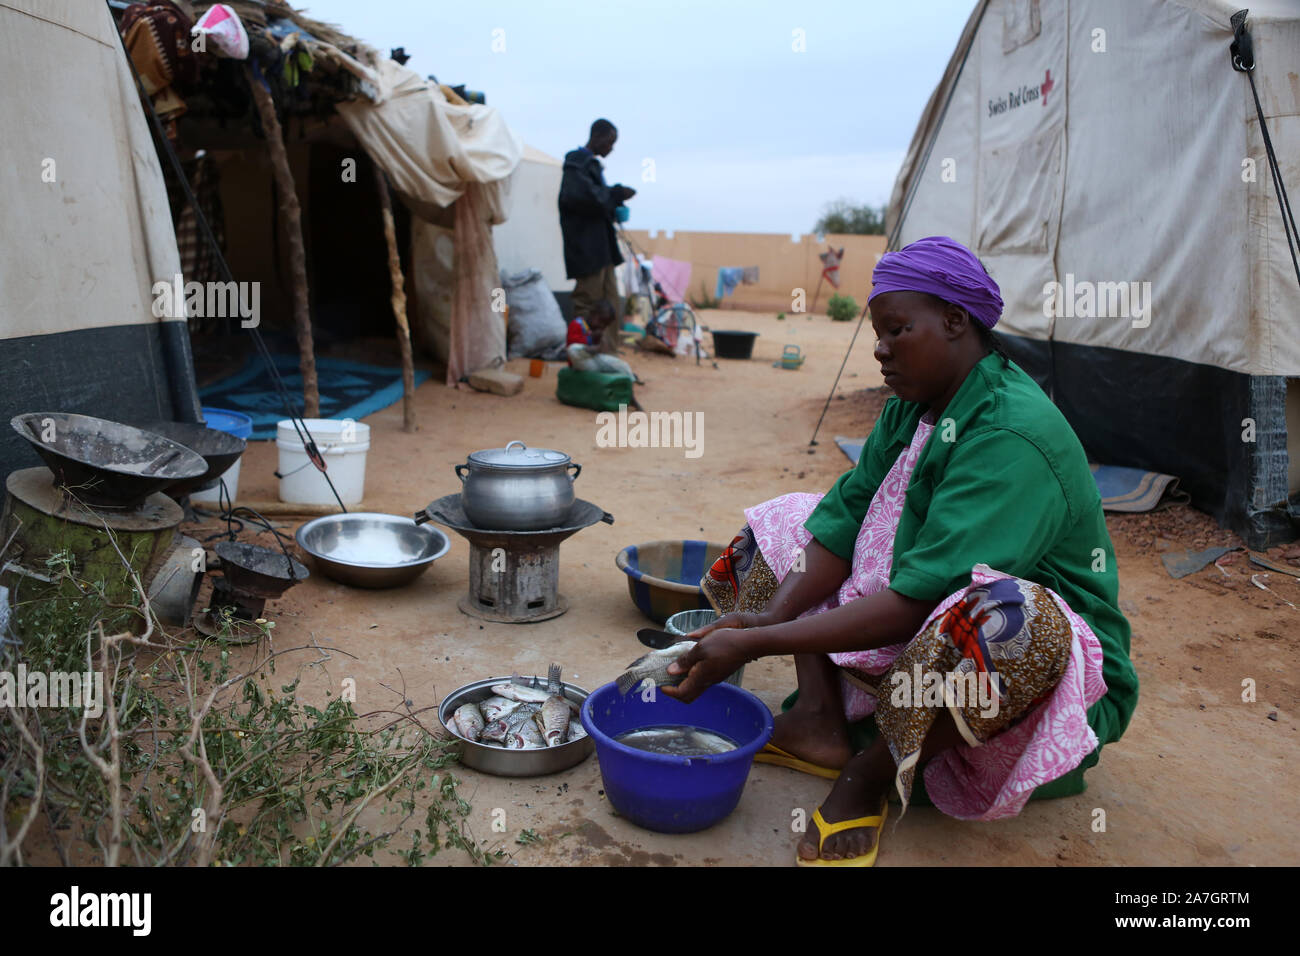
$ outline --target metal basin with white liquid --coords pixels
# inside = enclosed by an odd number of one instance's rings
[[[357,587],[378,588],[399,587],[412,581],[450,549],[450,538],[438,529],[417,524],[412,518],[380,513],[351,512],[317,518],[301,526],[295,535],[298,545],[314,559],[321,571],[334,580]]]

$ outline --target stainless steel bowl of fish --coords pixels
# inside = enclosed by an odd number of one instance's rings
[[[579,708],[589,694],[585,689],[560,680],[560,668],[554,665],[547,677],[495,677],[467,684],[450,693],[439,706],[438,716],[449,735],[458,739],[462,765],[490,774],[514,777],[538,776],[563,771],[585,760],[594,750],[594,743],[586,734],[579,719]]]

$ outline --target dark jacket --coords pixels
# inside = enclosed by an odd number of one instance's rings
[[[612,188],[605,184],[601,163],[595,155],[583,147],[566,153],[558,202],[567,277],[575,279],[595,273],[609,265],[618,265],[624,261],[618,249],[613,222],[615,209],[623,201],[618,186]]]

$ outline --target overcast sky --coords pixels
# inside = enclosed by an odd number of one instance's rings
[[[975,0],[817,0],[659,0],[647,3],[588,0],[501,0],[453,5],[419,0],[300,0],[308,15],[330,22],[384,52],[401,45],[412,58],[406,66],[442,82],[481,90],[527,143],[558,158],[585,141],[591,120],[605,116],[620,129],[619,141],[606,161],[606,179],[636,187],[630,228],[796,233],[809,232],[826,202],[842,197],[860,203],[885,203],[921,111],[944,69]],[[654,181],[643,179],[652,159]]]

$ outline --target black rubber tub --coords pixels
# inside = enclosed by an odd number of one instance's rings
[[[737,359],[750,359],[758,333],[738,330],[712,330],[716,356],[720,358]]]

